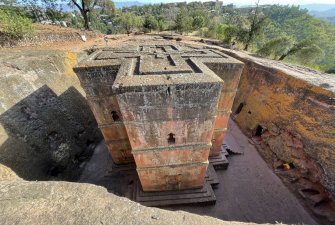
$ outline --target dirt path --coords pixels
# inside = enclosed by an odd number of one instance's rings
[[[0,48],[0,52],[2,51],[6,52],[7,51],[13,51],[44,50],[58,50],[69,51],[78,52],[86,49],[104,47],[117,47],[120,43],[128,40],[128,39],[134,37],[121,34],[119,35],[107,35],[107,41],[108,39],[107,45],[104,38],[105,37],[98,37],[88,38],[87,41],[78,40],[74,41],[61,42],[57,42],[46,44],[34,46],[22,46],[10,48]]]

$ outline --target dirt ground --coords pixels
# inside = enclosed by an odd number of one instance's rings
[[[0,48],[0,51],[11,51],[13,50],[18,51],[23,50],[21,51],[28,50],[58,50],[78,52],[86,49],[102,47],[113,47],[118,46],[119,42],[124,42],[133,36],[129,36],[122,34],[119,35],[108,35],[106,36],[108,41],[106,44],[106,42],[103,35],[100,35],[96,37],[87,37],[87,40],[85,41],[79,39],[75,41],[71,41],[63,42],[65,41],[44,44],[33,46],[21,46],[10,48]]]
[[[193,213],[210,216],[229,221],[237,221],[263,223],[275,223],[280,222],[290,224],[306,224],[313,225],[318,224],[297,199],[267,165],[258,153],[253,145],[249,143],[248,138],[244,136],[232,120],[229,125],[229,130],[227,135],[225,141],[232,149],[240,151],[244,153],[243,155],[235,155],[228,158],[230,163],[227,170],[218,170],[217,172],[220,182],[218,188],[214,190],[217,198],[216,204],[212,206],[177,206],[164,208],[172,211],[179,210],[187,211]],[[92,158],[86,165],[83,173],[81,177],[80,182],[100,184],[103,179],[106,172],[110,166],[111,162],[105,143],[100,143],[96,149]]]

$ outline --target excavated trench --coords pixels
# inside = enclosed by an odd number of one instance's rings
[[[334,137],[334,91],[314,85],[297,78],[290,77],[287,73],[246,60],[239,56],[233,55],[246,63],[233,108],[234,116],[230,123],[225,142],[234,150],[244,153],[230,157],[228,170],[218,172],[220,186],[214,191],[218,201],[212,206],[185,206],[165,207],[170,210],[182,210],[226,220],[263,223],[277,223],[331,224],[334,220],[332,195],[334,188],[335,167],[333,163]],[[108,152],[94,118],[85,100],[84,93],[72,68],[81,54],[59,51],[13,51],[0,53],[2,70],[7,72],[0,77],[0,168],[0,172],[9,169],[25,180],[55,180],[76,181],[108,186],[102,182],[111,162]],[[123,188],[114,183],[114,192],[118,195],[118,189]],[[2,174],[1,178],[6,179],[11,177]]]

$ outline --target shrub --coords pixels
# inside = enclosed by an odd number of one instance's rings
[[[335,74],[335,68],[333,68],[326,70],[325,73],[334,74]]]
[[[8,35],[15,38],[21,38],[25,36],[29,36],[33,34],[35,31],[32,20],[26,17],[19,14],[2,10],[0,10],[0,22],[2,25],[2,32],[3,32]]]
[[[271,40],[264,45],[257,51],[258,54],[264,57],[268,57],[272,56],[275,59],[277,59],[284,54],[287,53],[292,46],[293,45],[293,41],[289,37],[285,36],[284,36]]]
[[[217,35],[217,39],[222,40],[226,39],[225,38],[226,28],[229,26],[225,24],[219,24],[217,27],[216,31]]]
[[[156,30],[160,27],[159,26],[157,19],[154,16],[150,15],[146,15],[144,20],[143,27],[144,29],[142,30],[146,33],[148,33],[152,31],[152,30]]]

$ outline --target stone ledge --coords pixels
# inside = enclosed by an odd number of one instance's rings
[[[38,182],[14,181],[6,182],[4,181],[0,183],[0,199],[1,223],[6,224],[82,224],[164,224],[168,225],[173,224],[194,225],[198,224],[205,225],[212,225],[213,224],[222,225],[255,224],[253,223],[244,223],[227,221],[223,221],[210,217],[197,215],[181,211],[174,212],[155,208],[146,207],[122,197],[108,193],[105,188],[89,184],[83,184],[64,182]]]

